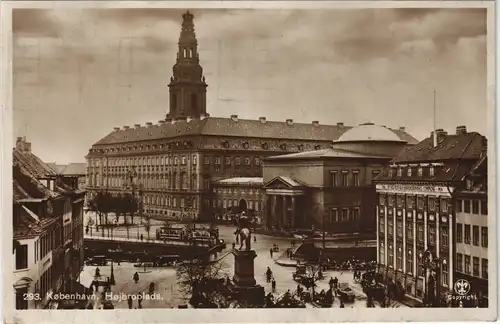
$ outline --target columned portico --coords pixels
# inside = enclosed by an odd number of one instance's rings
[[[266,219],[266,223],[269,228],[290,229],[303,228],[307,228],[305,212],[301,206],[303,206],[305,201],[305,186],[292,179],[284,177],[276,177],[263,186],[266,191],[267,199],[271,201],[271,207],[267,209]]]

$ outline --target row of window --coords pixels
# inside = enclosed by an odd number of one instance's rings
[[[215,199],[213,200],[212,201],[212,207],[215,208],[229,209],[233,207],[239,207],[239,201],[235,199]],[[260,211],[260,209],[262,206],[261,202],[257,200],[247,200],[247,209],[250,210]]]
[[[379,204],[382,206],[396,207],[399,208],[414,209],[416,204],[416,209],[421,210],[425,209],[426,203],[429,210],[438,212],[438,206],[441,213],[447,213],[451,212],[450,199],[444,198],[439,199],[435,197],[429,196],[418,196],[416,197],[412,195],[389,195],[379,194]]]
[[[460,253],[457,253],[456,258],[456,267],[457,271],[463,273],[477,277],[480,277],[484,279],[488,279],[488,259],[483,259],[485,258],[480,259],[479,257],[472,257],[472,259],[470,255],[464,255]],[[471,269],[471,258],[472,260],[472,272]]]
[[[151,157],[147,157],[108,159],[108,163],[107,167],[117,167],[140,166],[153,166],[186,165],[189,163],[190,155],[183,155],[175,156]],[[211,165],[209,164],[221,165],[223,161],[225,165],[231,165],[234,160],[234,165],[255,165],[257,166],[261,164],[261,157],[251,157],[247,156],[242,158],[238,156],[234,157],[227,156],[223,157],[219,156],[204,156],[204,165]],[[89,160],[89,167],[100,167],[103,163],[99,160]],[[197,165],[197,155],[194,154],[190,156],[192,165]]]
[[[482,247],[488,247],[488,227],[472,226],[468,224],[456,223],[457,234],[456,237],[456,242],[459,243],[471,244],[471,226],[472,228],[472,245],[479,246],[480,241]]]
[[[483,215],[488,215],[487,202],[486,200],[468,199],[460,199],[456,201],[457,211],[458,212],[470,213],[478,215],[480,214]]]
[[[188,207],[197,208],[198,203],[196,198],[194,197],[191,199],[187,199],[183,197],[166,196],[144,196],[143,199],[144,204],[149,206],[168,207]],[[191,203],[186,203],[189,201]]]
[[[214,188],[214,192],[217,194],[233,194],[246,193],[252,195],[261,193],[262,190],[257,188],[244,189],[236,188]]]
[[[343,187],[352,186],[356,187],[360,186],[359,177],[359,171],[357,170],[353,171],[351,175],[349,171],[345,170],[344,170],[339,173],[338,171],[331,171],[331,183],[332,187]]]
[[[433,166],[429,166],[425,168],[421,166],[417,166],[419,167],[406,167],[406,173],[405,173],[407,177],[411,177],[415,175],[415,169],[416,171],[416,175],[420,177],[421,177],[425,174],[429,176],[430,177],[434,177],[435,175],[435,169]],[[403,169],[402,167],[398,167],[396,171],[396,176],[398,177],[402,177],[403,173]],[[394,173],[394,169],[390,167],[389,172],[389,177],[393,177]]]
[[[448,227],[439,227],[440,231],[439,232],[440,236],[439,241],[441,247],[446,249],[449,245],[449,231]],[[434,245],[436,242],[436,232],[437,226],[434,224],[428,224],[427,229],[427,239],[428,243]],[[424,224],[417,224],[416,228],[417,242],[424,245],[425,239],[425,228]],[[414,224],[411,222],[406,222],[406,241],[413,241],[414,237],[413,230],[414,232]],[[403,237],[403,221],[396,221],[396,237],[402,239]],[[394,222],[392,218],[388,218],[387,225],[387,233],[390,237],[394,235]],[[379,219],[379,230],[380,236],[385,236],[385,220],[382,216]]]
[[[360,218],[360,210],[359,206],[354,208],[343,208],[339,210],[339,209],[335,208],[331,209],[329,222],[332,223],[354,222],[358,222]]]
[[[423,266],[423,260],[424,254],[422,251],[415,255],[414,255],[412,247],[407,247],[406,252],[406,259],[403,255],[404,250],[401,248],[396,248],[396,259],[394,259],[394,252],[393,245],[389,243],[388,247],[387,260],[387,266],[391,267],[409,274],[415,274],[414,265],[414,257],[416,261],[416,269],[418,276],[423,277],[425,276],[425,269]],[[441,273],[440,273],[442,285],[447,285],[449,280],[449,265],[446,258],[443,258],[441,264]],[[385,259],[385,254],[384,243],[381,241],[379,249],[379,255],[380,259],[383,263]]]
[[[190,178],[186,173],[182,172],[178,174],[174,172],[161,177],[145,177],[139,174],[135,182],[142,185],[146,189],[198,189],[197,176],[196,174],[192,174]],[[126,185],[130,185],[130,177],[104,177],[101,184],[101,179],[100,174],[88,174],[88,185],[97,187],[102,186],[108,186],[114,188],[121,187]],[[207,178],[202,181],[203,187],[199,189],[209,189],[211,186],[211,180]]]

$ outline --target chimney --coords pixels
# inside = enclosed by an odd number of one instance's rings
[[[286,121],[287,125],[292,126],[293,126],[293,119],[286,119]]]
[[[134,124],[134,129],[137,129],[141,127],[141,125],[139,124]]]
[[[165,120],[159,120],[158,123],[158,125],[162,125],[165,124]]]
[[[467,131],[466,126],[457,126],[456,129],[456,135],[462,135],[467,134]]]
[[[29,142],[25,142],[25,152],[30,153],[31,153],[31,143]]]
[[[237,122],[238,120],[238,115],[231,115],[231,117],[232,121]]]
[[[187,122],[188,123],[194,119],[194,117],[192,116],[187,116],[187,120],[186,118]]]
[[[206,113],[202,113],[201,115],[200,113],[200,120],[203,120],[209,117],[210,117],[210,115]]]
[[[263,124],[267,123],[266,122],[266,117],[259,117],[259,121]]]
[[[338,122],[337,125],[337,127],[342,128],[344,127],[344,123],[342,122]]]
[[[438,144],[442,141],[447,134],[447,132],[442,129],[437,129],[436,131],[436,135]]]
[[[404,126],[400,127],[399,126],[399,131],[404,132],[406,131]]]
[[[31,152],[31,143],[30,143],[26,141],[26,137],[22,136],[24,137],[17,137],[16,142],[16,149],[22,152]]]
[[[123,126],[123,129],[126,130],[130,129],[130,127],[126,125],[127,126]]]
[[[114,127],[114,131],[116,132],[120,130],[120,127]]]
[[[146,124],[145,124],[148,128],[151,127],[152,127],[153,123],[151,122],[146,122]]]
[[[319,121],[313,121],[312,124],[314,127],[319,127]]]

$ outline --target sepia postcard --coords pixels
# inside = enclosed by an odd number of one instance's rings
[[[2,88],[2,157],[1,179],[3,306],[5,323],[211,323],[417,321],[491,321],[497,318],[497,258],[494,42],[494,1],[291,1],[170,1],[158,2],[2,1]]]

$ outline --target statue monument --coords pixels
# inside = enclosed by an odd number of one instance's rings
[[[255,251],[251,249],[251,231],[248,217],[244,214],[242,214],[239,220],[238,227],[235,234],[239,239],[240,244],[239,248],[233,249],[234,261],[234,275],[229,288],[236,299],[242,299],[251,304],[260,304],[264,302],[264,288],[256,283],[254,275],[254,260],[257,255]]]

